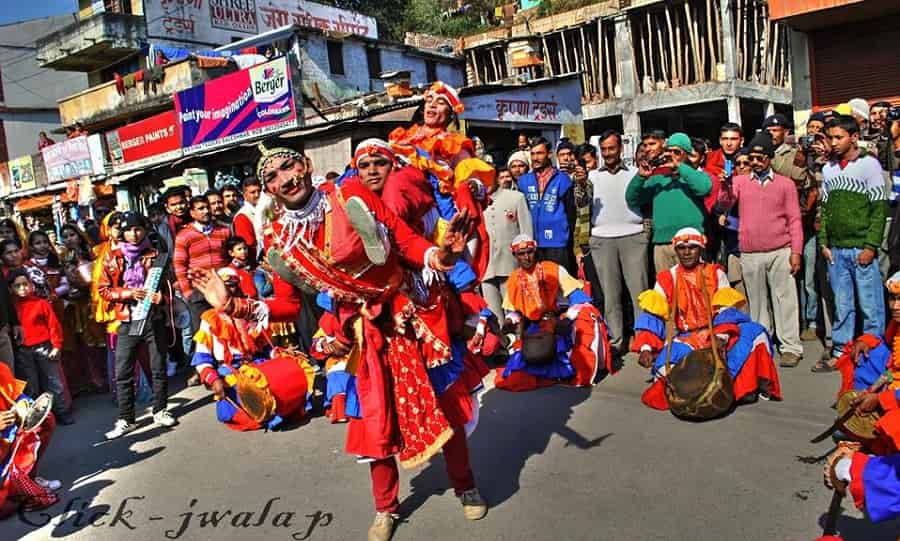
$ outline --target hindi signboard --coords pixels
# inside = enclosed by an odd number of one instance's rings
[[[85,175],[91,175],[95,173],[91,157],[91,149],[86,136],[79,136],[42,148],[42,153],[49,182],[53,183],[75,178]]]
[[[107,142],[113,162],[113,168],[116,173],[140,168],[178,158],[182,155],[180,132],[175,111],[167,111],[135,123],[127,125],[106,134]]]
[[[482,120],[500,122],[519,122],[543,124],[574,124],[582,122],[581,95],[580,81],[575,78],[558,83],[517,87],[504,86],[501,91],[463,97],[467,108],[459,117],[465,120]]]
[[[233,73],[175,94],[175,103],[182,144],[185,153],[207,150],[296,126],[297,122],[296,108],[288,64],[285,56]]]
[[[350,11],[301,0],[144,0],[144,9],[149,37],[169,40],[186,41],[213,46],[227,45],[237,39],[243,39],[260,33],[292,24],[324,30],[357,34],[378,39],[376,19]]]

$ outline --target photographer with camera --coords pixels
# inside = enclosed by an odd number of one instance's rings
[[[886,133],[889,140],[885,147],[886,171],[890,176],[890,190],[887,195],[889,206],[887,213],[891,220],[888,233],[887,248],[889,263],[889,275],[900,269],[900,107],[892,107],[885,113],[885,123]]]
[[[705,216],[703,198],[713,189],[710,177],[703,171],[695,169],[687,163],[687,156],[694,151],[690,137],[683,133],[675,133],[666,140],[665,149],[660,158],[652,159],[650,154],[645,154],[642,160],[638,162],[638,172],[626,188],[626,201],[630,208],[639,208],[646,204],[652,203],[654,258],[655,269],[658,273],[679,263],[671,242],[676,232],[683,228],[692,227],[702,232]]]

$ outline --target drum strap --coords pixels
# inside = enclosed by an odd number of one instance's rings
[[[676,272],[673,289],[673,302],[671,308],[670,316],[666,324],[666,339],[665,343],[667,348],[665,361],[666,373],[668,375],[671,369],[671,363],[672,345],[674,334],[675,319],[677,316],[679,279]],[[713,318],[711,306],[711,302],[706,281],[705,265],[702,265],[700,275],[701,290],[704,298],[704,304],[706,309],[708,320],[707,326],[709,331],[714,360],[718,365],[722,362],[720,358],[715,336],[713,332]]]

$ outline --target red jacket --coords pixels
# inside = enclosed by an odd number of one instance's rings
[[[101,262],[102,268],[98,282],[98,294],[114,309],[117,321],[129,322],[131,318],[131,309],[138,302],[132,299],[132,290],[124,286],[124,280],[125,260],[120,248],[116,247],[105,255]],[[150,248],[139,258],[146,272],[150,269],[154,259],[159,254],[157,250]],[[166,287],[162,286],[158,289],[166,295],[167,291]]]
[[[22,345],[26,347],[33,347],[49,341],[53,348],[61,349],[63,341],[62,327],[51,306],[47,300],[33,295],[24,298],[14,297],[14,305],[22,330]]]

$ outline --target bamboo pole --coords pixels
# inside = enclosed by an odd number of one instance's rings
[[[544,60],[546,68],[552,78],[555,74],[555,72],[552,63],[552,56],[550,53],[545,34],[541,34],[541,38],[543,49],[543,54],[542,56]]]
[[[735,17],[736,25],[735,37],[737,46],[738,62],[738,78],[744,80],[746,79],[745,74],[745,62],[746,54],[744,46],[744,33],[746,29],[743,18],[743,0],[737,0]]]
[[[646,12],[646,31],[647,37],[650,72],[653,88],[655,91],[656,77],[655,62],[654,60],[652,38],[652,27],[649,12]]]
[[[585,48],[586,62],[589,73],[590,88],[589,95],[590,99],[593,100],[593,95],[597,93],[597,86],[595,66],[595,60],[593,52],[592,40],[586,38],[585,25],[581,25],[580,31],[582,42]]]
[[[680,84],[684,82],[681,73],[681,64],[680,55],[678,51],[680,46],[675,39],[672,23],[669,4],[665,3],[665,16],[669,40],[669,49],[672,69],[673,85],[676,78]]]
[[[596,23],[596,30],[598,38],[596,44],[591,46],[594,48],[595,63],[594,63],[597,80],[597,88],[600,100],[604,100],[606,96],[605,82],[603,75],[603,70],[605,65],[602,58],[602,27],[601,18],[598,17]]]
[[[586,60],[584,52],[583,31],[579,31],[573,38],[573,45],[575,45],[574,51],[576,62],[581,72],[581,76],[583,92],[583,97],[589,98],[591,93],[590,84],[591,86],[589,70],[585,69],[585,60]],[[578,45],[580,45],[580,55],[578,49]],[[578,40],[578,44],[574,43]]]
[[[716,45],[714,41],[714,31],[711,0],[706,0],[706,35],[709,47],[709,57],[713,75],[712,79],[715,79],[716,66],[718,62],[717,57]]]
[[[482,80],[480,75],[479,70],[476,53],[473,49],[471,52],[473,69],[475,77],[475,82],[478,86],[482,84]]]
[[[668,55],[665,54],[665,47],[662,38],[661,26],[657,20],[656,14],[650,19],[656,22],[655,27],[657,39],[660,64],[660,70],[662,79],[665,83],[668,88],[671,84],[669,77]]]
[[[558,73],[561,74],[566,72],[564,63],[563,59],[562,48],[562,37],[560,33],[560,44],[557,49],[557,58],[559,65],[559,69]]]
[[[604,64],[606,69],[607,93],[610,97],[615,97],[615,80],[618,80],[618,64],[613,57],[613,62],[611,62],[610,41],[606,36],[601,33],[601,37],[604,54]],[[615,68],[616,79],[613,79],[613,71]]]
[[[758,80],[757,73],[757,59],[759,51],[759,35],[761,31],[759,28],[759,21],[756,12],[756,6],[752,2],[748,0],[748,7],[753,6],[753,11],[752,20],[753,24],[752,43],[753,54],[751,64],[751,70],[749,80]],[[748,8],[748,16],[750,11]]]
[[[565,61],[566,73],[572,73],[573,70],[569,61],[568,47],[567,42],[565,38],[565,29],[561,33],[561,38],[563,57]]]
[[[687,45],[683,40],[683,23],[676,12],[674,21],[675,33],[675,38],[677,46],[677,57],[679,65],[679,71],[681,75],[682,84],[690,84],[690,76],[687,49]]]
[[[693,23],[693,19],[691,15],[691,9],[689,4],[687,1],[684,5],[687,27],[691,43],[692,53],[692,57],[694,61],[694,71],[696,82],[702,82],[702,78],[701,65],[695,30]]]

